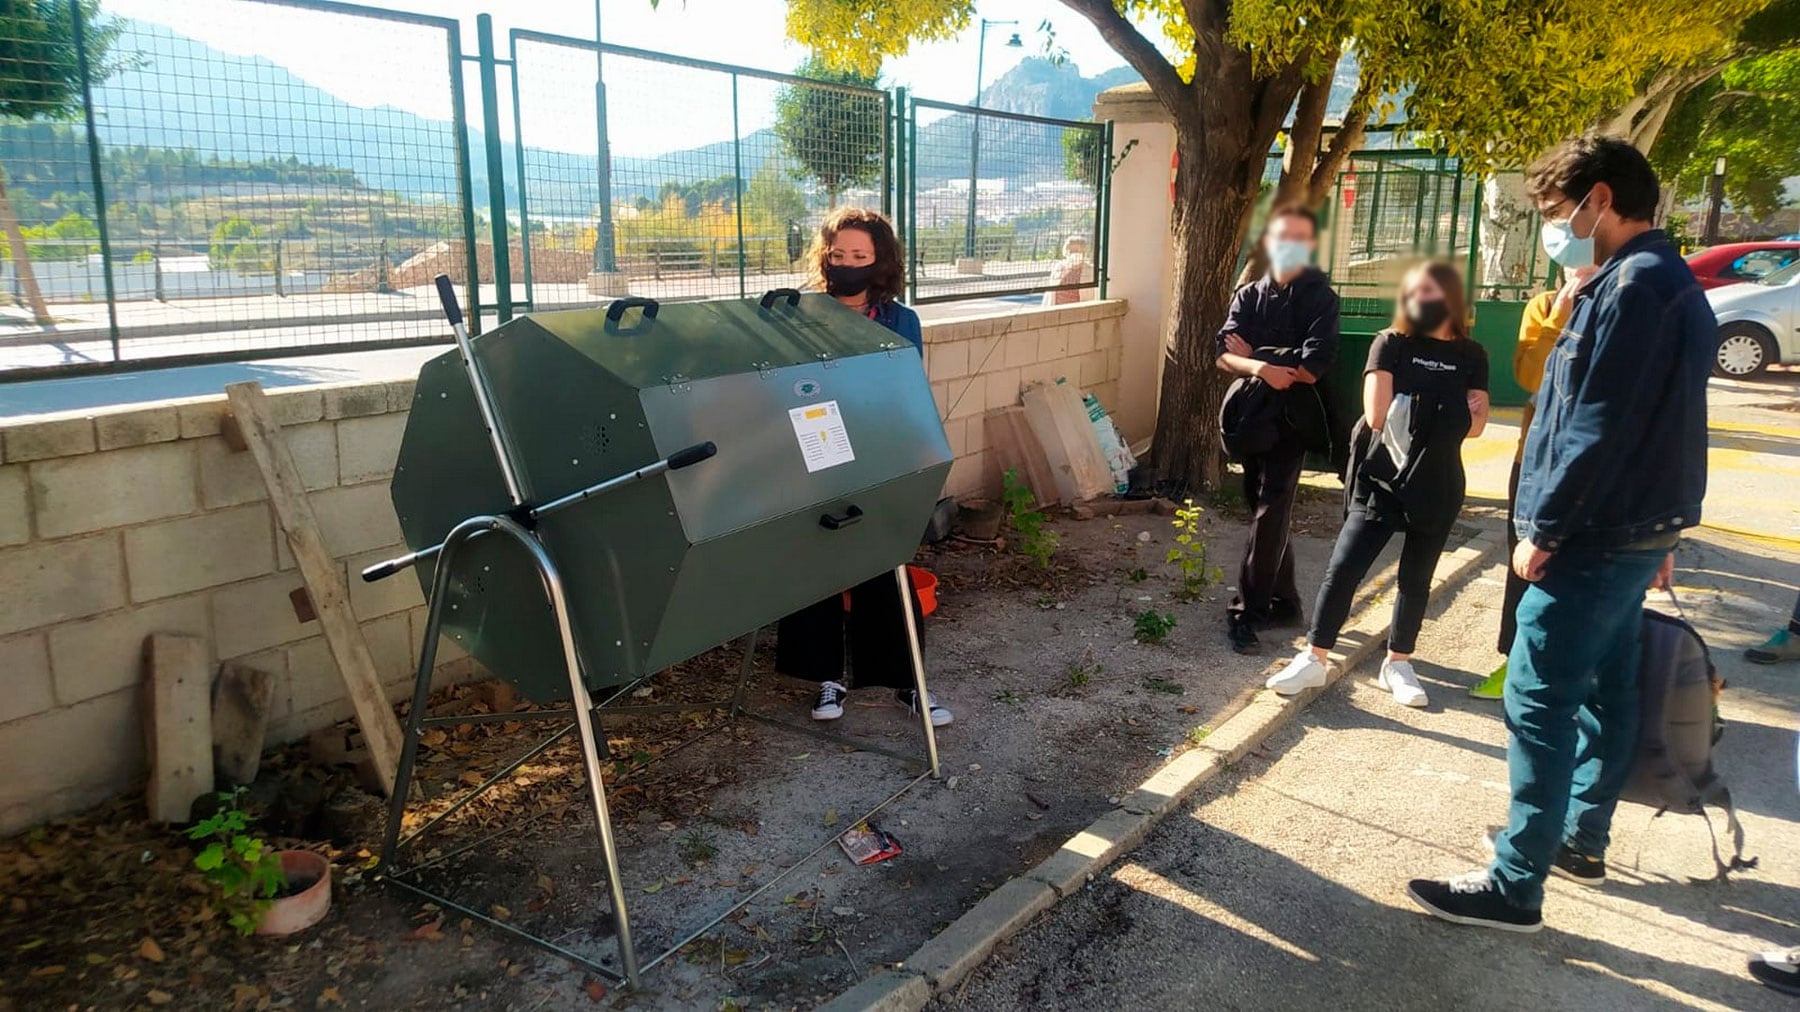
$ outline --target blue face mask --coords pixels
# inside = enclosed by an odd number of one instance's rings
[[[1579,212],[1588,197],[1584,197],[1567,218],[1560,222],[1544,221],[1540,233],[1542,245],[1550,258],[1566,269],[1576,270],[1594,266],[1594,235],[1583,238],[1575,235],[1572,221]]]
[[[1310,262],[1312,250],[1311,244],[1303,241],[1271,239],[1265,244],[1271,273],[1277,277],[1281,277],[1307,266]]]

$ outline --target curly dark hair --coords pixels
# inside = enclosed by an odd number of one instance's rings
[[[1540,206],[1554,193],[1559,193],[1573,205],[1585,199],[1596,184],[1607,183],[1612,191],[1613,208],[1623,219],[1653,221],[1660,195],[1658,179],[1649,161],[1635,146],[1620,138],[1589,133],[1562,142],[1547,152],[1527,169],[1525,177],[1527,195]]]
[[[870,305],[898,300],[905,288],[905,254],[891,223],[878,211],[853,207],[839,209],[827,217],[820,227],[804,259],[809,287],[822,291],[826,290],[825,269],[829,261],[829,252],[839,232],[845,229],[860,230],[869,235],[874,246],[876,271],[868,289]]]

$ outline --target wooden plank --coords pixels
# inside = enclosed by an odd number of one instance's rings
[[[1073,503],[1093,498],[1111,491],[1113,487],[1109,468],[1076,388],[1067,384],[1039,384],[1027,387],[1022,396],[1026,418],[1043,449],[1062,500]]]
[[[269,673],[236,663],[227,663],[222,670],[213,695],[212,726],[215,765],[219,779],[230,786],[246,785],[254,781],[258,772],[275,685],[274,676]]]
[[[401,746],[401,734],[349,601],[340,566],[328,553],[292,456],[260,386],[254,382],[229,384],[225,389],[237,425],[262,474],[281,529],[302,576],[333,660],[342,678],[368,745],[383,790],[391,794]]]
[[[1043,449],[1026,420],[1023,407],[1011,406],[988,412],[983,417],[986,444],[994,450],[1000,472],[1015,471],[1020,481],[1032,492],[1038,506],[1050,506],[1062,501]]]
[[[158,633],[147,636],[144,645],[144,726],[150,773],[146,791],[149,816],[154,821],[178,824],[188,823],[194,800],[214,789],[208,645],[203,638]]]

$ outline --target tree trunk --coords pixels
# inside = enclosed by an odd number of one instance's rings
[[[1168,494],[1180,495],[1218,487],[1224,469],[1216,422],[1228,378],[1216,368],[1215,340],[1233,295],[1233,269],[1255,204],[1262,152],[1219,150],[1230,141],[1216,132],[1202,140],[1202,130],[1177,128],[1177,145],[1181,152],[1171,224],[1173,297],[1153,446],[1154,462]],[[1247,160],[1257,161],[1258,172],[1251,173]]]
[[[1519,172],[1503,172],[1491,176],[1483,186],[1482,220],[1480,225],[1481,297],[1498,298],[1500,286],[1529,284],[1532,279],[1527,277],[1533,246],[1537,239],[1528,226],[1534,209],[1525,193],[1524,174]]]
[[[5,186],[6,182],[4,170],[0,168],[0,229],[4,232],[23,295],[36,323],[47,328],[53,323],[37,282],[26,243],[15,211]]]

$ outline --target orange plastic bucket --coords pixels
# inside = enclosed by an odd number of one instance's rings
[[[934,574],[919,567],[908,565],[907,570],[913,591],[919,602],[922,615],[928,616],[934,613],[938,605],[937,594],[938,580]],[[851,596],[849,591],[844,591],[841,598],[844,611],[848,613],[851,609]]]

